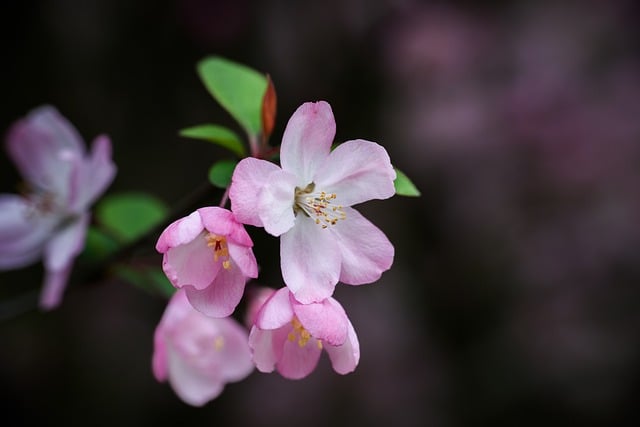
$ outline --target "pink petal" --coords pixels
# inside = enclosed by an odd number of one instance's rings
[[[38,212],[23,198],[16,195],[0,194],[0,270],[19,268],[30,264],[39,259],[42,255],[45,241],[49,238],[58,219],[55,215],[42,215]]]
[[[90,213],[84,213],[60,230],[56,232],[50,240],[46,244],[44,250],[44,261],[45,269],[50,270],[61,270],[67,267],[82,250],[84,247],[86,234],[90,218]]]
[[[258,313],[266,301],[275,293],[275,289],[268,287],[256,285],[253,285],[245,291],[248,300],[247,307],[245,311],[244,322],[247,327],[251,328],[256,322]]]
[[[232,178],[232,182],[229,189],[229,197],[231,202],[232,210],[237,220],[242,223],[260,227],[263,225],[258,213],[257,206],[258,195],[267,181],[267,177],[273,172],[281,169],[272,162],[251,158],[245,158],[236,165]]]
[[[200,214],[202,223],[207,230],[212,233],[220,236],[224,236],[229,240],[239,245],[243,245],[249,247],[253,246],[253,242],[242,224],[238,222],[231,211],[218,207],[207,207],[198,209],[198,213]]]
[[[396,175],[386,151],[382,146],[372,142],[361,140],[355,140],[343,143],[333,150],[328,158],[318,170],[313,179],[317,189],[338,195],[335,202],[344,206],[349,206],[373,199],[385,199],[395,195],[394,180]]]
[[[271,330],[262,330],[254,326],[250,331],[248,344],[252,351],[252,358],[256,367],[260,372],[269,373],[273,371],[278,360],[281,354],[281,347],[278,347],[280,351],[276,351],[277,347],[275,347],[273,342],[275,331]]]
[[[365,218],[353,208],[343,208],[347,216],[345,221],[340,221],[334,226],[330,227],[336,239],[341,255],[342,261],[340,281],[352,285],[371,283],[379,279],[382,273],[390,268],[393,262],[394,254],[394,248],[383,232]]]
[[[295,222],[295,217],[293,208],[296,184],[296,177],[292,174],[285,171],[279,170],[270,174],[267,179],[267,182],[258,196],[258,210],[261,221],[266,231],[275,236],[279,236],[292,228]]]
[[[116,173],[116,167],[112,160],[111,153],[111,143],[109,137],[105,135],[100,135],[93,142],[91,153],[89,157],[81,159],[76,171],[72,175],[72,188],[76,189],[70,202],[71,206],[70,209],[74,211],[82,211],[88,208],[106,189],[111,183]]]
[[[39,307],[44,310],[51,310],[57,307],[61,302],[72,268],[72,264],[68,264],[67,266],[57,270],[47,270],[45,273],[45,277],[39,300]]]
[[[360,356],[359,342],[356,334],[351,322],[348,322],[348,332],[347,339],[344,344],[339,346],[325,345],[324,347],[328,354],[334,370],[340,374],[347,374],[354,371],[358,364]]]
[[[246,278],[239,269],[233,267],[229,270],[221,269],[219,273],[208,287],[201,289],[191,286],[185,286],[187,297],[194,308],[207,316],[219,318],[231,315],[240,301],[243,295]]]
[[[241,326],[238,322],[231,317],[212,319],[216,324],[219,330],[219,336],[223,337],[223,342],[222,347],[218,352],[218,364],[222,378],[227,382],[236,382],[245,378],[252,372],[254,368],[248,343],[248,331]]]
[[[223,391],[224,383],[221,378],[213,378],[202,374],[202,372],[193,365],[189,364],[187,360],[183,359],[177,350],[172,348],[169,342],[167,348],[167,357],[169,368],[169,381],[173,389],[180,398],[185,402],[193,406],[201,406],[215,398]]]
[[[203,233],[200,236],[189,243],[175,247],[170,249],[164,254],[162,267],[167,277],[174,286],[178,288],[185,286],[191,286],[199,290],[207,288],[217,276],[222,267],[220,260],[214,262],[214,253],[213,249],[209,247]]]
[[[229,255],[232,261],[232,266],[239,268],[244,276],[251,278],[257,278],[258,274],[258,268],[256,259],[254,254],[252,248],[238,245],[232,243],[228,243],[228,247]]]
[[[256,316],[256,326],[263,330],[271,330],[283,327],[283,326],[292,321],[294,315],[289,296],[290,292],[288,288],[284,287],[274,292],[272,296],[267,300],[258,312]]]
[[[84,143],[74,127],[54,108],[50,106],[44,106],[33,110],[24,118],[15,123],[11,128],[7,137],[7,147],[9,154],[20,171],[25,180],[40,189],[48,190],[54,193],[66,196],[68,190],[70,169],[69,158],[82,158],[84,154]]]
[[[296,340],[293,341],[285,340],[281,357],[277,363],[277,370],[282,376],[288,379],[301,379],[307,376],[314,370],[318,363],[322,349],[317,344],[317,342],[312,337],[307,344],[301,347]]]
[[[330,105],[322,100],[315,103],[309,102],[302,105],[294,112],[287,125],[283,135],[280,153],[281,164],[283,169],[294,174],[298,177],[297,186],[302,188],[311,183],[316,171],[326,159],[329,154],[336,130],[335,120]]]
[[[296,299],[304,304],[320,301],[332,295],[340,274],[341,251],[332,232],[328,229],[323,229],[311,219],[299,214],[296,219],[296,225],[289,231],[281,236],[281,267],[284,280],[287,286],[294,294]]]
[[[342,345],[347,338],[347,332],[348,318],[341,305],[332,298],[327,298],[321,302],[308,304],[301,304],[294,300],[292,303],[294,312],[302,325],[314,338],[319,339],[333,345]]]
[[[156,245],[156,250],[161,253],[166,253],[170,248],[174,248],[178,246],[187,244],[191,242],[205,229],[199,212],[195,211],[188,216],[177,220],[168,226],[161,234]]]

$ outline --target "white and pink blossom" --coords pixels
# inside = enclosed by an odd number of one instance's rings
[[[89,207],[105,191],[115,177],[116,169],[111,157],[111,141],[106,135],[99,135],[93,142],[91,152],[87,153],[82,139],[75,128],[53,106],[43,106],[33,110],[24,118],[16,122],[9,130],[6,141],[8,153],[24,179],[25,195],[0,194],[0,269],[13,269],[26,266],[42,258],[45,269],[44,285],[40,295],[40,308],[53,309],[60,303],[76,256],[82,251],[90,218]]]
[[[341,375],[354,371],[359,361],[360,353],[357,335],[342,306],[332,297],[316,303],[302,304],[295,299],[289,289],[285,287],[273,293],[257,313],[249,337],[249,344],[251,348],[255,365],[262,372],[271,372],[275,369],[284,377],[290,379],[300,379],[309,375],[316,367],[323,349],[327,352],[334,370]]]
[[[168,380],[176,394],[185,402],[193,406],[201,406],[218,396],[223,390],[226,383],[240,381],[247,377],[254,369],[247,341],[248,335],[247,330],[231,317],[223,318],[214,318],[206,316],[193,308],[188,300],[184,290],[178,290],[171,299],[160,322],[155,331],[152,367],[155,378],[161,382]]]
[[[385,234],[350,206],[372,199],[387,199],[395,194],[394,183],[395,173],[386,150],[376,143],[363,140],[348,141],[331,150],[332,142],[335,135],[335,120],[329,103],[321,101],[301,105],[290,119],[284,133],[280,153],[281,167],[262,159],[246,158],[239,162],[233,174],[230,195],[232,210],[240,222],[264,228],[270,234],[281,237],[281,267],[285,283],[301,303],[319,302],[332,295],[337,281],[352,285],[371,283],[379,279],[382,273],[391,267],[395,250]]]
[[[223,317],[230,315],[241,300],[247,279],[257,277],[257,263],[252,249],[253,243],[243,225],[236,221],[231,211],[217,207],[204,207],[170,224],[161,234],[156,245],[157,251],[163,254],[163,270],[170,281],[176,288],[185,289],[188,299],[195,308],[208,316]]]

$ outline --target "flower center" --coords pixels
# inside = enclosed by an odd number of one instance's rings
[[[315,183],[312,182],[303,189],[296,187],[294,194],[295,196],[294,207],[294,213],[301,212],[307,216],[315,220],[315,223],[319,225],[324,229],[331,225],[335,225],[338,221],[346,219],[346,214],[343,210],[342,205],[338,205],[332,204],[338,196],[334,193],[327,193],[323,191],[315,192]]]
[[[310,333],[309,333],[295,316],[294,317],[291,322],[293,329],[288,335],[288,340],[291,342],[297,341],[299,347],[301,348],[306,346],[308,342],[312,337]],[[316,344],[320,350],[322,348],[322,344],[321,340],[316,340]]]
[[[225,236],[219,236],[209,232],[206,236],[207,244],[208,247],[212,247],[214,251],[214,261],[216,262],[220,259],[222,259],[223,268],[227,270],[231,268],[231,262],[229,259],[229,255],[227,243]]]

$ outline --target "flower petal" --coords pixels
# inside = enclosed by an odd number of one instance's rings
[[[316,171],[326,159],[329,154],[336,130],[335,120],[330,105],[322,100],[315,103],[309,102],[302,105],[294,112],[287,125],[283,135],[280,153],[281,164],[283,169],[296,175],[298,179],[296,185],[302,188],[311,183]]]
[[[241,326],[238,322],[231,317],[224,317],[226,318],[212,319],[216,324],[219,330],[219,336],[223,338],[220,351],[218,349],[218,364],[222,378],[226,382],[234,382],[239,381],[245,378],[252,372],[254,368],[248,343],[248,331]]]
[[[52,215],[42,215],[38,212],[23,198],[16,195],[0,194],[0,270],[19,268],[31,264],[41,257],[45,241],[49,238],[53,230],[57,217]]]
[[[262,222],[259,216],[257,202],[259,193],[267,181],[267,177],[273,172],[281,169],[272,162],[253,158],[245,158],[238,163],[235,168],[232,177],[232,182],[229,189],[229,197],[231,202],[232,210],[237,220],[242,223],[260,227],[263,226]]]
[[[229,255],[232,261],[232,266],[239,268],[245,277],[257,278],[258,272],[257,262],[254,254],[252,248],[235,244],[228,241],[228,247]]]
[[[261,372],[268,373],[272,372],[275,368],[276,363],[280,357],[281,353],[281,347],[278,347],[280,351],[276,351],[277,347],[274,344],[273,340],[276,331],[270,330],[262,330],[254,326],[250,331],[248,344],[252,351],[252,359],[257,369]]]
[[[334,149],[313,178],[317,188],[328,193],[335,193],[337,197],[335,202],[344,206],[349,206],[373,199],[387,199],[395,194],[394,180],[396,175],[386,151],[383,147],[373,142],[361,140],[344,142]]]
[[[339,222],[330,228],[335,236],[341,255],[342,261],[340,277],[341,282],[352,285],[371,283],[379,279],[382,273],[390,268],[393,262],[394,254],[394,248],[383,232],[374,225],[353,208],[344,208],[347,219]]]
[[[201,371],[184,360],[176,349],[172,348],[171,344],[167,342],[167,357],[169,368],[169,381],[173,389],[180,398],[185,402],[193,406],[201,406],[218,396],[224,390],[224,383],[222,379],[203,375]]]
[[[348,319],[344,310],[340,304],[332,298],[327,298],[321,302],[308,304],[301,304],[294,300],[292,304],[294,312],[302,325],[314,338],[319,339],[333,345],[342,345],[347,338],[347,329]]]
[[[72,174],[71,178],[72,194],[70,198],[70,210],[77,212],[82,211],[88,208],[106,189],[111,183],[116,173],[116,166],[112,160],[111,151],[112,153],[110,138],[105,135],[100,135],[93,141],[91,155],[87,158],[80,159],[79,163]]]
[[[202,223],[208,231],[219,236],[223,236],[237,244],[250,247],[253,246],[253,242],[242,224],[238,222],[231,211],[218,207],[206,207],[196,210],[200,215]]]
[[[51,310],[57,307],[61,302],[72,268],[72,263],[63,268],[58,270],[47,270],[45,273],[45,277],[42,289],[39,298],[39,307],[44,310]]]
[[[282,327],[291,321],[294,315],[289,296],[290,292],[288,288],[284,287],[273,293],[269,299],[267,299],[261,309],[257,312],[256,319],[256,326],[263,330],[272,330]]]
[[[281,237],[281,267],[284,280],[288,288],[293,292],[296,299],[304,304],[320,301],[332,295],[334,289],[340,275],[341,250],[333,234],[329,229],[323,229],[312,220],[302,215],[298,215],[295,226]]]
[[[296,177],[292,174],[281,169],[270,174],[267,179],[267,182],[258,196],[258,211],[262,224],[267,232],[277,237],[288,231],[294,226],[295,218],[293,207],[295,195],[296,181]]]
[[[52,106],[44,106],[33,110],[24,118],[16,122],[9,131],[7,138],[7,147],[9,154],[26,181],[40,189],[50,191],[61,196],[66,197],[68,189],[71,164],[67,161],[72,158],[81,158],[84,154],[84,144],[76,129]]]
[[[324,347],[327,352],[332,364],[334,370],[340,374],[347,374],[354,371],[358,364],[360,356],[359,342],[356,334],[351,322],[348,322],[348,330],[347,339],[344,344],[339,346],[325,345]]]
[[[291,341],[287,339],[284,342],[282,354],[277,364],[277,370],[282,376],[288,379],[301,379],[307,376],[314,370],[318,363],[321,353],[321,346],[317,345],[317,341],[312,339],[304,345],[300,346],[297,341]]]
[[[165,253],[171,248],[187,244],[194,240],[203,231],[204,227],[200,213],[196,211],[185,217],[177,220],[170,224],[161,234],[156,244],[156,250],[161,253]]]
[[[84,248],[86,233],[88,228],[90,217],[90,213],[84,213],[73,220],[63,228],[55,232],[51,239],[46,244],[44,250],[44,265],[46,270],[61,270],[67,267],[82,250]]]
[[[164,254],[162,266],[163,270],[167,277],[174,286],[178,288],[185,286],[191,286],[199,290],[207,288],[217,276],[222,267],[221,261],[214,261],[214,251],[209,247],[203,233],[200,236],[189,243],[175,247],[170,249]]]
[[[246,281],[245,277],[239,269],[233,267],[230,269],[220,269],[218,274],[210,285],[203,289],[199,289],[193,286],[184,286],[188,299],[194,308],[207,316],[219,318],[231,315],[242,298]]]

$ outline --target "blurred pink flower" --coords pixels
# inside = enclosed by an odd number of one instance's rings
[[[90,218],[89,207],[107,188],[115,176],[116,168],[111,158],[111,144],[108,136],[100,135],[93,141],[91,153],[86,152],[82,138],[74,127],[53,106],[43,106],[35,109],[12,126],[7,137],[7,151],[25,180],[27,195],[0,194],[0,269],[13,269],[25,266],[43,257],[45,272],[44,284],[40,297],[40,307],[44,309],[54,309],[61,301],[75,257],[82,251]]]
[[[284,377],[290,379],[301,379],[310,374],[317,365],[323,348],[327,351],[334,370],[340,374],[346,374],[355,370],[360,358],[359,343],[354,329],[341,305],[334,299],[330,297],[320,302],[308,304],[302,304],[295,299],[288,288],[283,288],[273,293],[258,312],[249,336],[249,344],[253,353],[253,360],[260,372],[271,372],[275,369]]]
[[[247,278],[257,278],[257,263],[252,250],[253,242],[241,223],[236,221],[231,211],[217,207],[205,207],[197,210],[191,214],[172,223],[161,234],[156,245],[157,251],[163,254],[163,270],[175,288],[184,288],[187,296],[194,308],[209,316],[218,317],[226,317],[232,313],[242,297]]]
[[[270,162],[254,158],[246,158],[239,162],[234,172],[230,192],[233,212],[240,222],[261,227],[274,236],[281,236],[281,265],[284,281],[301,303],[319,302],[331,296],[338,281],[354,285],[374,282],[392,265],[394,248],[382,232],[350,206],[372,199],[387,199],[395,194],[394,184],[395,173],[386,150],[378,144],[362,140],[347,141],[331,151],[331,146],[335,133],[335,120],[329,103],[321,101],[316,103],[305,103],[293,114],[284,132],[280,154],[281,168]]]
[[[185,290],[178,290],[171,299],[163,316],[155,331],[154,338],[154,351],[152,359],[152,367],[155,378],[161,382],[167,379],[178,396],[185,402],[194,406],[201,406],[218,396],[223,390],[226,383],[239,381],[247,377],[254,370],[247,341],[247,331],[232,318],[214,318],[206,316],[194,309],[189,302]]]

